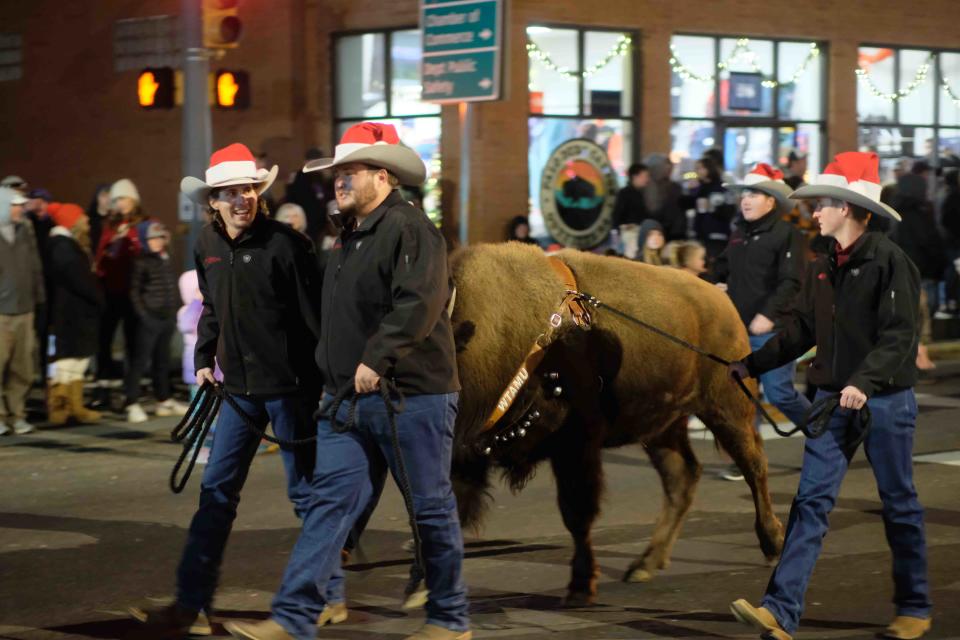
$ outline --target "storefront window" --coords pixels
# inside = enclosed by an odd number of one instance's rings
[[[529,213],[532,235],[539,238],[550,237],[540,210],[541,177],[551,154],[563,143],[573,139],[588,139],[603,148],[621,184],[633,158],[634,136],[632,122],[635,106],[634,90],[635,86],[632,35],[624,32],[531,26],[527,28],[529,62],[529,143],[528,160],[529,182]]]
[[[946,155],[956,155],[958,146],[956,129],[943,128],[960,126],[960,100],[954,87],[960,86],[960,52],[869,46],[859,48],[858,65],[858,115],[860,126],[859,145],[861,150],[878,152],[881,159],[881,181],[894,180],[894,170],[901,158],[924,158],[933,164],[942,164]]]
[[[440,146],[441,124],[439,105],[421,101],[420,61],[422,48],[420,30],[406,29],[340,36],[336,38],[336,87],[334,103],[336,107],[336,140],[350,126],[366,119],[374,118],[394,125],[403,143],[415,149],[423,160],[427,170],[427,179],[422,188],[423,194],[407,193],[408,197],[422,196],[423,210],[436,224],[440,224],[440,179],[441,165]]]
[[[671,107],[673,118],[671,155],[681,174],[692,169],[696,160],[709,148],[722,149],[726,170],[739,179],[757,162],[784,164],[790,151],[795,150],[808,154],[808,176],[817,173],[822,165],[826,124],[824,119],[825,83],[823,44],[811,42],[677,34],[671,38]]]

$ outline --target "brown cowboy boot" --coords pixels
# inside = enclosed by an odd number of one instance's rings
[[[268,619],[264,621],[255,623],[245,622],[225,622],[224,627],[232,636],[247,640],[294,640],[294,637],[287,632],[281,625],[272,619]]]
[[[81,423],[86,424],[96,423],[100,421],[102,417],[101,413],[86,408],[83,403],[83,380],[77,380],[68,385],[69,410],[74,419]]]
[[[318,619],[317,626],[322,627],[328,625],[339,624],[345,622],[348,617],[348,610],[345,603],[334,603],[325,605]]]
[[[48,420],[51,425],[56,426],[60,426],[65,425],[70,415],[69,406],[69,390],[67,385],[61,384],[49,384],[47,394],[47,402]]]
[[[730,607],[731,612],[738,621],[751,626],[763,632],[762,637],[766,639],[777,640],[792,640],[792,636],[786,632],[772,614],[765,607],[754,607],[744,599],[739,599],[732,603]]]
[[[889,638],[897,640],[914,640],[920,638],[924,635],[931,629],[932,623],[931,618],[920,618],[908,616],[897,616],[880,636],[884,638]]]

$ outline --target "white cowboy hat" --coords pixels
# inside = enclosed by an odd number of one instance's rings
[[[215,188],[243,184],[254,184],[259,196],[268,190],[273,183],[278,173],[278,166],[274,165],[269,171],[257,168],[254,156],[246,146],[240,143],[234,143],[211,154],[209,167],[205,173],[205,181],[191,176],[183,178],[180,185],[181,191],[197,204],[207,206],[209,193]]]
[[[361,163],[385,169],[397,177],[402,185],[415,186],[422,184],[426,177],[426,167],[419,155],[413,150],[402,144],[394,126],[389,124],[370,122],[364,122],[352,126],[345,132],[340,142],[336,147],[334,157],[311,160],[304,165],[303,172],[309,172],[323,170],[350,163]]]
[[[737,190],[748,189],[766,194],[775,198],[780,213],[786,213],[792,210],[794,205],[789,201],[793,190],[783,180],[784,174],[779,170],[766,163],[758,163],[744,178],[743,182],[734,184],[725,184],[726,189]]]
[[[880,201],[881,187],[879,177],[879,159],[876,153],[868,152],[846,152],[836,155],[834,159],[812,183],[796,190],[791,197],[795,199],[814,199],[820,197],[832,198],[860,206],[874,213],[900,221],[901,215],[891,207]]]

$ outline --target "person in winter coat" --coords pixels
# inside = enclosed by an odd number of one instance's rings
[[[730,375],[757,376],[792,361],[816,345],[817,351],[809,378],[819,387],[816,403],[838,402],[821,437],[806,440],[799,485],[790,510],[782,552],[759,608],[740,598],[730,606],[737,619],[758,629],[766,639],[789,640],[799,625],[807,587],[829,527],[828,520],[852,457],[859,445],[857,412],[868,406],[873,419],[862,443],[877,484],[887,541],[893,557],[894,602],[897,614],[881,636],[903,640],[919,638],[932,627],[923,510],[914,487],[912,449],[918,408],[913,390],[918,375],[914,360],[916,354],[920,276],[914,264],[898,246],[881,233],[867,231],[870,216],[880,215],[899,220],[901,215],[880,201],[879,160],[875,153],[849,152],[838,154],[813,183],[794,192],[792,197],[815,200],[815,217],[824,236],[834,239],[830,254],[817,258],[803,291],[779,331],[759,350],[729,366]]]
[[[642,248],[639,252],[639,260],[645,263],[659,266],[665,264],[662,252],[666,243],[662,225],[657,221],[650,219],[644,221],[640,226],[638,236],[638,245]]]
[[[921,275],[921,320],[920,325],[921,339],[918,355],[917,366],[924,370],[932,369],[936,366],[929,357],[926,346],[932,338],[931,319],[938,305],[939,281],[948,263],[943,241],[936,223],[933,205],[927,197],[927,181],[924,176],[912,170],[898,178],[892,207],[903,215],[903,220],[894,230],[893,239],[916,265]],[[926,167],[926,163],[916,163],[921,171]]]
[[[525,216],[515,216],[511,221],[508,233],[508,241],[513,241],[536,245],[539,244],[530,236],[529,219]]]
[[[646,209],[649,217],[660,222],[664,229],[667,241],[686,240],[688,236],[687,231],[687,220],[685,210],[681,204],[683,194],[681,185],[671,179],[673,164],[666,154],[650,154],[645,158],[644,163],[648,170],[650,179],[644,188],[644,198]]]
[[[131,303],[138,317],[137,340],[133,358],[125,378],[125,411],[129,423],[141,423],[149,419],[139,402],[141,378],[150,362],[154,393],[157,401],[156,415],[161,417],[185,414],[187,407],[171,397],[170,378],[170,360],[171,342],[176,326],[176,316],[179,301],[176,270],[167,251],[170,235],[165,226],[158,222],[149,222],[145,234],[146,250],[135,260],[131,280]]]
[[[123,328],[126,368],[128,368],[134,356],[136,340],[137,317],[130,298],[131,276],[135,259],[141,254],[143,248],[136,227],[146,218],[141,209],[139,191],[130,179],[120,179],[110,187],[111,213],[102,231],[100,241],[96,249],[96,272],[101,281],[105,294],[106,306],[101,322],[97,363],[98,378],[102,380],[121,378],[121,372],[112,357],[113,336],[118,325],[122,322]]]
[[[639,251],[638,235],[640,224],[650,216],[646,206],[644,190],[650,181],[650,174],[645,164],[635,163],[628,168],[628,183],[617,193],[612,218],[612,226],[618,233],[623,244],[623,255],[630,259],[635,259]]]
[[[943,183],[944,187],[939,206],[940,224],[945,232],[945,245],[948,263],[945,269],[944,284],[944,292],[941,298],[941,308],[938,312],[938,316],[953,317],[960,311],[960,274],[958,274],[957,261],[960,257],[960,169],[952,168],[943,172]]]
[[[731,226],[736,210],[730,195],[723,185],[720,169],[711,158],[705,156],[697,161],[696,168],[698,176],[698,184],[694,191],[684,199],[684,209],[694,208],[696,212],[694,220],[694,229],[696,237],[707,249],[708,261],[712,262],[725,248],[730,238]]]
[[[782,172],[765,163],[759,163],[746,176],[742,183],[730,186],[732,190],[739,191],[741,215],[727,247],[714,263],[712,280],[724,284],[748,332],[751,348],[757,351],[773,337],[789,311],[800,288],[805,266],[805,248],[802,233],[782,218],[793,206],[790,197],[792,190],[783,180]],[[769,402],[779,409],[794,425],[804,425],[810,402],[794,388],[796,362],[789,362],[760,376],[763,392]],[[721,475],[727,480],[741,480],[744,476],[733,465]]]
[[[103,296],[92,268],[88,218],[79,205],[68,203],[52,203],[49,208],[54,225],[47,243],[50,287],[50,342],[47,401],[49,422],[53,425],[63,425],[71,418],[81,423],[95,423],[101,419],[101,413],[85,408],[83,401],[84,375],[97,351],[99,321],[103,306]]]
[[[99,246],[102,232],[111,211],[110,206],[110,183],[102,183],[97,186],[86,210],[89,221],[90,229],[90,243],[94,253]]]
[[[42,266],[32,226],[29,221],[24,219],[23,206],[28,200],[18,192],[6,187],[0,187],[0,436],[13,431],[18,434],[30,433],[35,428],[26,420],[25,407],[26,396],[33,382],[36,368],[34,315],[37,306],[46,303]]]
[[[181,181],[181,191],[190,199],[209,208],[212,221],[201,230],[193,250],[202,302],[194,360],[197,383],[216,385],[215,367],[218,363],[223,373],[222,393],[227,394],[217,418],[216,435],[201,481],[199,506],[193,517],[177,573],[177,598],[171,606],[131,610],[132,616],[145,623],[144,637],[186,638],[195,624],[208,627],[201,614],[210,610],[223,556],[236,514],[240,492],[261,438],[248,427],[247,419],[260,431],[270,423],[275,434],[283,440],[302,439],[317,431],[311,415],[319,400],[320,376],[313,356],[319,333],[319,284],[316,280],[316,260],[310,240],[286,225],[264,215],[265,206],[260,196],[274,183],[278,169],[258,170],[252,152],[237,142],[213,153],[204,180],[188,176]],[[319,524],[304,517],[314,500],[307,481],[314,470],[313,448],[281,446],[289,497],[306,530]],[[301,594],[304,606],[322,610],[323,598],[308,590]]]

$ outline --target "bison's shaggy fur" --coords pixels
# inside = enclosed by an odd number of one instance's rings
[[[667,564],[702,470],[687,437],[687,417],[699,415],[743,472],[753,494],[756,510],[756,529],[763,553],[772,560],[782,546],[782,526],[774,515],[767,487],[767,467],[761,440],[753,429],[754,407],[731,382],[721,366],[603,310],[595,311],[590,331],[582,331],[565,318],[542,363],[498,428],[517,424],[526,408],[535,407],[543,414],[528,430],[528,435],[483,455],[477,445],[484,420],[563,297],[564,289],[541,251],[523,244],[478,245],[453,254],[452,271],[458,294],[452,318],[457,342],[459,371],[463,388],[457,426],[453,479],[464,526],[478,526],[489,498],[490,473],[498,468],[513,490],[521,490],[541,461],[549,460],[556,478],[559,507],[575,546],[568,602],[590,602],[596,594],[596,566],[590,542],[590,529],[598,513],[603,484],[600,449],[641,442],[662,479],[665,498],[649,547],[629,568],[625,580],[646,581]],[[726,293],[684,272],[575,251],[558,254],[575,275],[580,290],[724,358],[737,359],[750,352],[746,332]],[[556,382],[544,377],[549,371],[560,374]]]

